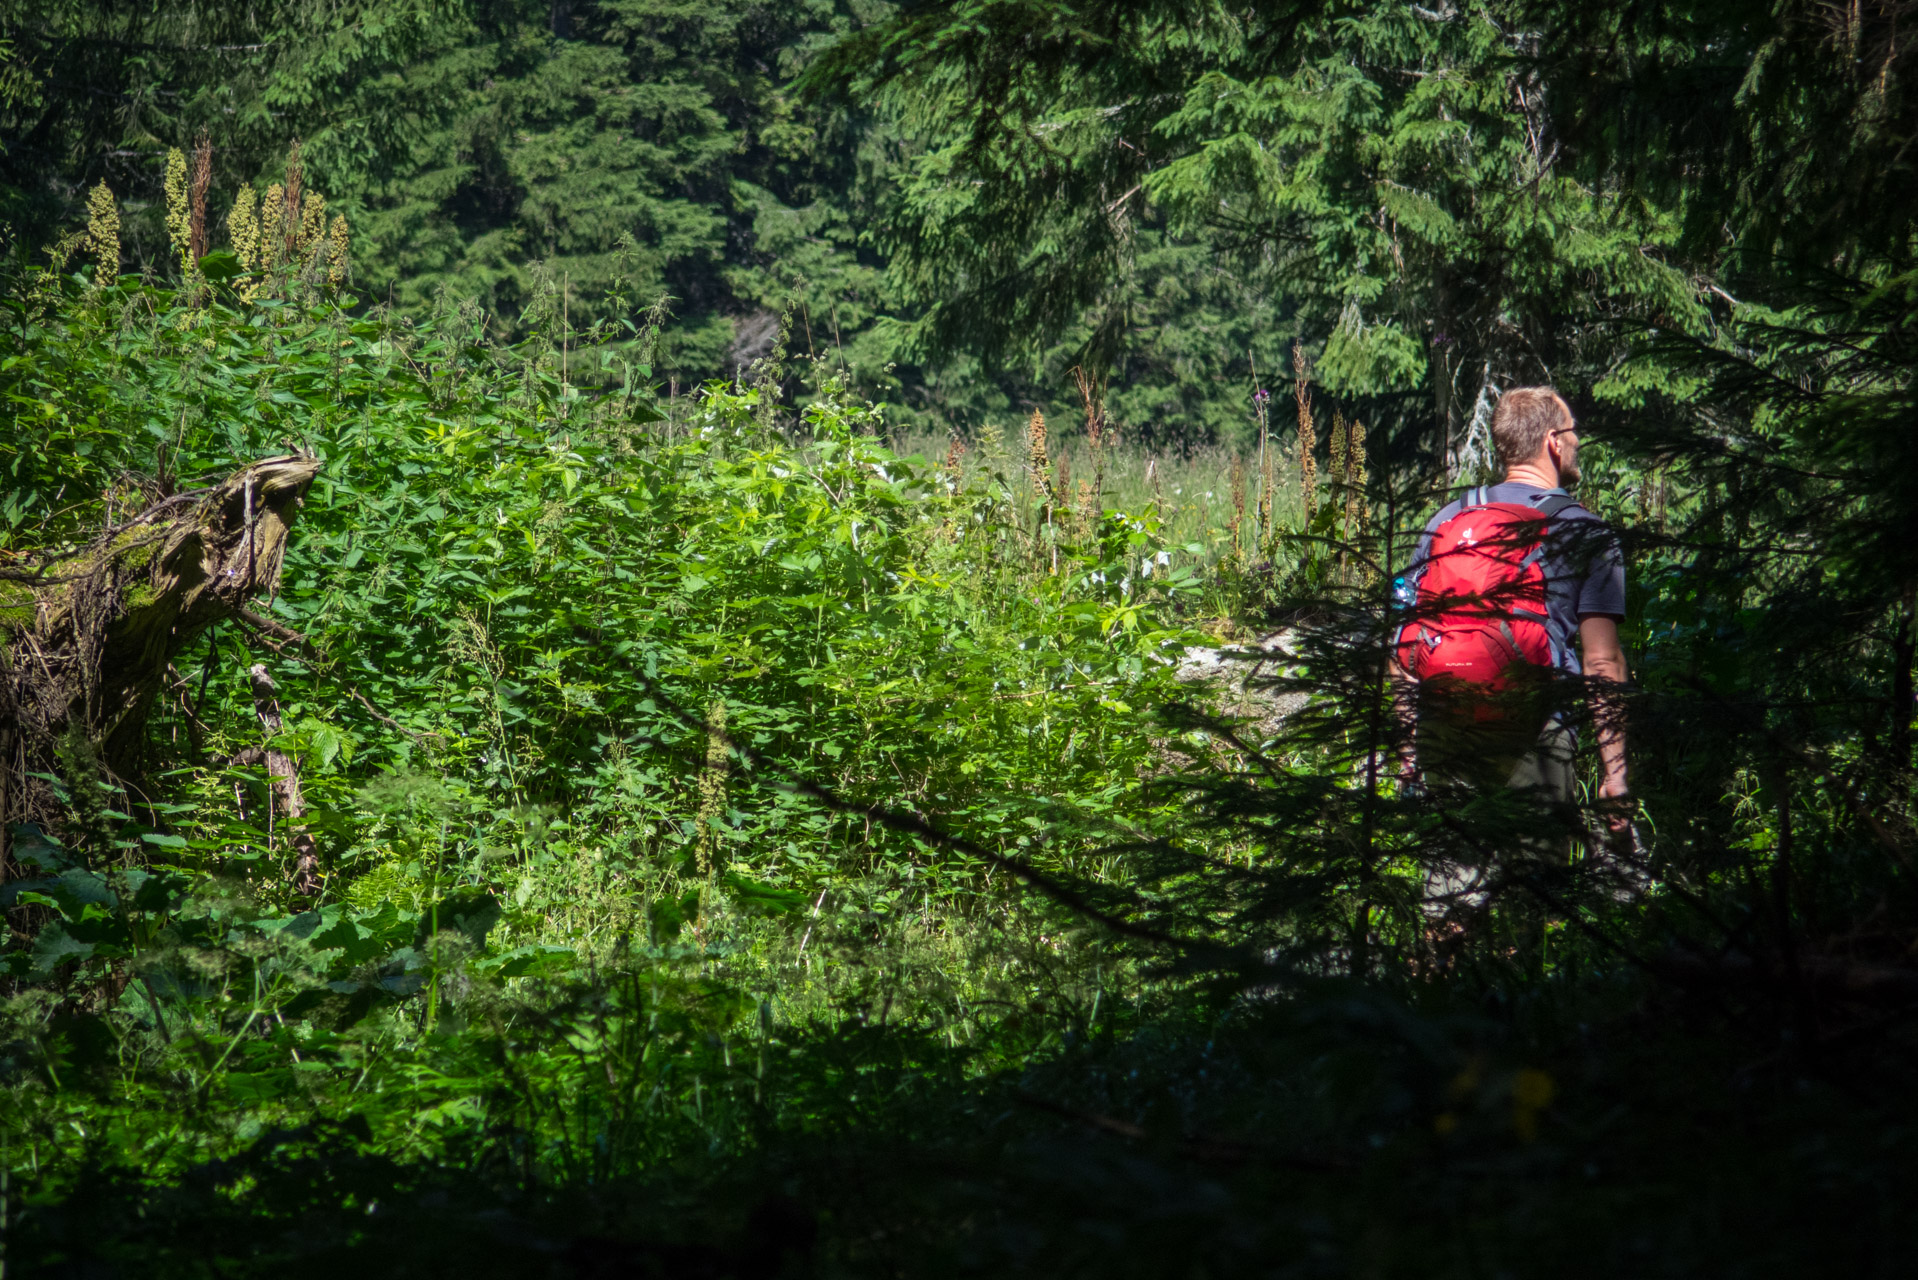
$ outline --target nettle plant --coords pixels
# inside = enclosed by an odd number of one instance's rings
[[[13,1102],[42,1129],[64,1078],[50,1018],[84,1016],[103,1051],[80,1056],[133,1124],[147,1090],[276,1100],[275,1117],[320,1105],[333,1073],[423,1034],[450,1034],[525,984],[586,982],[605,965],[697,966],[714,980],[774,984],[823,952],[873,946],[928,977],[919,987],[951,1011],[992,983],[1025,983],[1018,958],[971,977],[957,922],[1022,928],[995,856],[1109,881],[1124,873],[1108,846],[1115,822],[1150,816],[1148,709],[1168,694],[1184,633],[1166,620],[1191,577],[1141,570],[1162,552],[1153,516],[1108,509],[1083,487],[1043,523],[1008,498],[1008,478],[896,455],[882,443],[883,413],[830,377],[803,407],[780,403],[776,368],[663,403],[649,387],[660,309],[570,333],[549,280],[517,347],[495,345],[478,310],[450,304],[420,321],[398,320],[348,293],[331,230],[274,259],[255,243],[204,252],[188,205],[184,277],[176,286],[118,274],[106,197],[86,238],[98,265],[26,271],[9,295],[1,461],[15,671],[40,601],[74,555],[117,555],[116,529],[191,509],[266,457],[287,459],[303,479],[281,506],[271,566],[247,561],[260,514],[245,500],[229,560],[258,570],[257,592],[188,636],[169,637],[131,749],[109,764],[81,731],[42,779],[49,810],[13,831],[6,888],[8,983],[34,998],[22,1034],[46,1047],[48,1073]],[[899,997],[822,977],[806,1007]],[[1035,925],[1032,964],[1059,965],[1063,932]],[[871,820],[873,808],[935,817],[923,832]],[[298,776],[305,807],[287,810],[276,755]],[[268,673],[276,694],[269,724],[252,671]],[[113,1064],[137,1059],[153,1068],[138,1087]]]

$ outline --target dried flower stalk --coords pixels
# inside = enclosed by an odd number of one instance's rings
[[[1315,457],[1316,437],[1309,387],[1309,367],[1301,345],[1295,341],[1293,348],[1293,360],[1295,372],[1295,390],[1298,412],[1298,442],[1301,470],[1301,484],[1304,515],[1309,523],[1315,509],[1316,461]]]
[[[1234,513],[1231,526],[1231,554],[1235,557],[1241,557],[1243,552],[1241,533],[1246,508],[1245,465],[1243,458],[1235,455],[1232,461],[1229,482]]]
[[[1347,539],[1363,535],[1366,525],[1367,509],[1363,498],[1369,478],[1365,442],[1365,427],[1361,422],[1353,421],[1348,428],[1349,439],[1345,451],[1344,479],[1346,496],[1344,517]]]
[[[1051,469],[1047,446],[1047,433],[1045,420],[1041,411],[1035,409],[1028,422],[1028,463],[1033,491],[1036,499],[1042,509],[1050,505],[1051,499],[1050,485]]]
[[[197,139],[193,153],[189,181],[189,212],[188,247],[194,267],[208,252],[206,224],[206,206],[211,177],[211,165],[212,149],[209,136],[203,131]]]
[[[285,171],[285,180],[282,192],[284,205],[281,215],[283,244],[275,247],[277,261],[297,260],[299,248],[298,239],[303,192],[303,164],[300,141],[296,138],[291,145]]]
[[[723,698],[715,698],[708,706],[705,724],[707,740],[705,762],[697,781],[696,854],[697,866],[701,877],[711,878],[717,865],[718,823],[724,811],[730,756],[726,734],[727,707]]]

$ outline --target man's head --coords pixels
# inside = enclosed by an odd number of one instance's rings
[[[1501,467],[1507,472],[1528,464],[1568,489],[1581,479],[1577,461],[1578,439],[1575,420],[1567,403],[1549,387],[1515,387],[1503,393],[1495,408],[1491,430]]]

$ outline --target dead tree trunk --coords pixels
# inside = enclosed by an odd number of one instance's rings
[[[132,789],[140,777],[147,715],[177,653],[205,629],[276,587],[292,519],[322,463],[307,455],[292,455],[254,462],[211,488],[166,497],[83,547],[44,555],[31,568],[0,571],[0,879],[7,875],[6,825],[27,819],[58,827],[63,813],[51,786],[36,774],[59,776],[81,755],[112,785]]]
[[[278,827],[284,827],[295,853],[293,884],[297,891],[308,896],[320,892],[318,849],[303,820],[306,812],[297,758],[273,746],[273,740],[284,728],[277,700],[277,687],[263,663],[249,667],[249,677],[257,717],[267,740],[264,746],[245,749],[231,760],[234,765],[264,764],[268,779],[267,830],[270,850]]]

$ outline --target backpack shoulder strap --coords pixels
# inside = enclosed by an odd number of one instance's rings
[[[1579,506],[1576,500],[1565,494],[1555,494],[1546,497],[1534,504],[1529,504],[1548,524],[1564,511]],[[1525,556],[1522,563],[1528,566],[1542,561],[1547,551],[1548,541],[1543,537]]]

